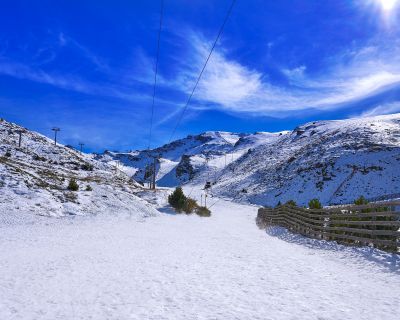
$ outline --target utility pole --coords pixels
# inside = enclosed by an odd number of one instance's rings
[[[57,127],[54,127],[50,130],[54,131],[55,134],[54,139],[54,145],[57,145],[57,131],[58,133],[61,129]]]
[[[81,142],[79,143],[80,147],[80,151],[82,154],[83,150],[84,143]]]
[[[225,168],[227,164],[226,161],[226,153],[224,154],[225,158]]]
[[[157,158],[158,157],[154,156],[153,163],[153,169],[152,184],[151,189],[155,190],[156,188],[156,172]]]
[[[17,131],[19,135],[19,140],[18,145],[19,149],[21,147],[22,139],[22,130],[19,130]]]

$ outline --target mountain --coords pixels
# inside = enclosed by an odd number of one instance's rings
[[[192,135],[155,149],[122,153],[108,152],[98,156],[98,160],[108,162],[117,160],[121,162],[121,169],[141,183],[148,181],[150,165],[153,161],[153,157],[157,156],[157,180],[159,186],[174,186],[186,183],[203,186],[208,180],[212,185],[212,192],[218,195],[249,201],[253,203],[272,206],[281,201],[295,200],[298,204],[306,205],[311,198],[318,198],[324,204],[348,203],[362,195],[372,200],[379,199],[387,199],[400,196],[400,114],[335,121],[318,121],[302,125],[291,131],[285,131],[276,133],[260,132],[252,134],[221,132],[208,132],[198,135]]]
[[[41,215],[56,216],[94,214],[105,212],[125,213],[130,214],[136,213],[141,216],[158,214],[156,210],[135,195],[136,192],[141,190],[141,186],[124,173],[120,171],[112,163],[106,163],[95,160],[93,155],[83,154],[69,147],[58,144],[46,137],[1,119],[0,124],[0,214],[8,215],[13,213],[20,214],[28,212]],[[71,178],[75,178],[80,188],[77,192],[69,191],[67,187]],[[21,147],[19,147],[19,131],[22,135]],[[92,191],[85,191],[88,185]]]
[[[350,203],[362,195],[371,200],[388,199],[400,196],[400,114],[393,115],[335,121],[323,121],[308,123],[298,127],[289,134],[282,136],[272,144],[261,145],[246,154],[222,171],[214,188],[214,192],[225,196],[243,198],[253,203],[273,206],[280,202],[294,200],[301,205],[306,205],[312,198],[317,198],[324,204]]]

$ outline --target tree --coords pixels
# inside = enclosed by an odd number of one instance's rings
[[[315,198],[315,199],[310,200],[308,204],[309,208],[312,209],[322,209],[322,205],[319,200]]]
[[[358,205],[364,205],[368,204],[368,200],[363,196],[361,196],[353,202],[355,203],[353,204]]]
[[[71,178],[68,185],[67,189],[71,191],[77,191],[79,190],[79,186],[77,182],[74,178]]]
[[[294,200],[290,200],[286,202],[286,206],[287,205],[296,207],[294,206],[297,206],[296,202]]]
[[[181,187],[177,187],[174,192],[170,195],[168,197],[168,201],[171,206],[176,209],[176,211],[180,212],[183,210],[185,203],[187,199],[183,192],[182,188]]]

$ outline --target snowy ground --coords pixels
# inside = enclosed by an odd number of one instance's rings
[[[167,214],[141,219],[137,214],[120,216],[103,214],[93,217],[54,218],[32,217],[28,220],[21,218],[11,223],[0,225],[0,319],[242,319],[398,319],[400,300],[400,257],[365,248],[349,248],[296,236],[278,228],[265,231],[259,230],[254,223],[257,207],[236,204],[222,200],[214,204],[212,218]],[[162,204],[167,193],[161,192],[160,198],[153,197],[155,203]]]

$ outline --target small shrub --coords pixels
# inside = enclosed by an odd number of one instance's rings
[[[178,212],[181,212],[183,209],[187,198],[186,198],[181,187],[177,187],[174,192],[170,195],[169,194],[168,200],[169,204]]]
[[[76,194],[73,192],[68,192],[64,194],[65,201],[70,202],[77,203],[77,194]]]
[[[308,204],[309,208],[312,209],[322,209],[322,205],[319,200],[315,198],[315,199],[310,200]]]
[[[211,211],[207,208],[203,206],[200,206],[196,208],[195,212],[198,216],[203,217],[210,217],[211,215]]]
[[[5,157],[11,157],[11,153],[12,152],[8,151],[5,153]]]
[[[92,164],[88,163],[85,163],[81,165],[81,169],[85,171],[93,171],[93,167],[94,168]]]
[[[187,214],[191,214],[198,206],[197,202],[194,199],[190,198],[186,198],[186,199],[185,203],[183,207],[183,211]]]
[[[365,200],[367,199],[363,196],[361,196],[353,202],[355,203],[353,204],[358,205],[364,205],[368,204],[368,200]]]
[[[93,190],[91,186],[89,185],[87,185],[85,189],[85,191],[92,191]]]
[[[294,200],[290,200],[286,202],[286,206],[287,205],[296,207],[294,206],[297,206],[296,202]]]
[[[33,156],[33,160],[40,161],[46,161],[46,158],[40,156],[36,154]]]
[[[67,189],[71,191],[77,191],[79,190],[79,186],[76,180],[72,178],[73,179],[70,179]]]

